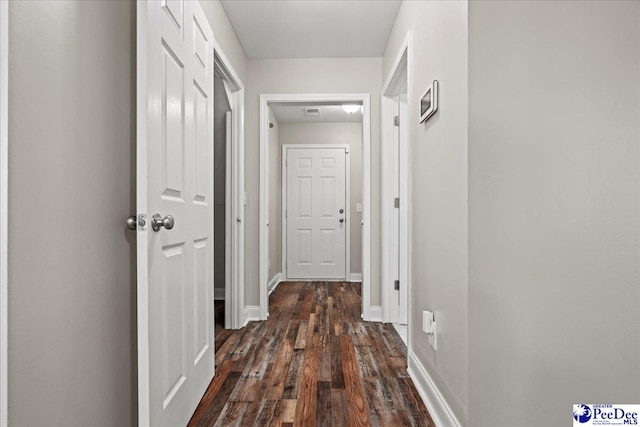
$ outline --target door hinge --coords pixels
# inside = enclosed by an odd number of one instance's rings
[[[288,216],[288,212],[289,211],[285,210],[285,218],[289,217]]]
[[[395,199],[394,197],[394,206],[395,208],[399,208],[400,206],[400,200],[397,196]]]
[[[394,290],[400,290],[400,282],[399,280],[395,280],[394,283]]]
[[[394,116],[394,126],[398,126],[400,125],[400,121],[399,116]]]
[[[285,158],[285,167],[289,166],[288,165],[288,159]]]

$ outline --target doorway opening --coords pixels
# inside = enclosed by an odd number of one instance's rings
[[[382,322],[393,323],[407,345],[410,336],[409,313],[409,303],[411,289],[410,268],[410,175],[410,135],[412,115],[407,95],[411,93],[410,86],[409,65],[411,50],[411,33],[408,33],[397,55],[382,91],[382,113],[381,180],[382,184],[381,193],[382,244],[381,267]]]
[[[214,212],[214,308],[216,349],[229,335],[230,330],[241,328],[244,324],[243,310],[244,306],[244,223],[244,129],[244,90],[242,82],[221,49],[216,45],[214,51]]]
[[[301,95],[261,95],[260,110],[260,319],[266,320],[268,316],[268,295],[282,280],[329,280],[362,282],[362,318],[370,320],[370,107],[369,94],[341,94]]]
[[[231,333],[230,311],[226,309],[226,290],[227,282],[230,278],[230,253],[231,241],[227,231],[230,224],[230,207],[227,203],[227,175],[228,171],[227,146],[231,144],[232,124],[232,113],[230,101],[226,91],[223,79],[216,73],[214,77],[214,237],[214,294],[215,349],[220,348],[224,343]]]

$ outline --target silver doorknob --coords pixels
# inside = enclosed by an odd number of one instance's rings
[[[344,221],[344,218],[340,218],[339,221],[341,223],[345,222]]]
[[[134,231],[137,229],[137,219],[135,215],[132,215],[127,218],[126,223],[128,229]]]
[[[174,226],[174,218],[170,215],[168,215],[163,218],[160,214],[155,214],[152,218],[152,229],[157,232],[163,227],[168,230],[171,230]]]

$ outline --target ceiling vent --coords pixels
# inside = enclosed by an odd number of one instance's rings
[[[319,108],[305,108],[305,112],[306,116],[311,117],[318,117],[320,116],[320,112]]]

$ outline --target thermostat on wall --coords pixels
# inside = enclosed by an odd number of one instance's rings
[[[420,123],[422,123],[429,119],[438,109],[438,88],[439,84],[437,80],[434,80],[429,86],[423,95],[420,99],[419,107],[420,115]]]

